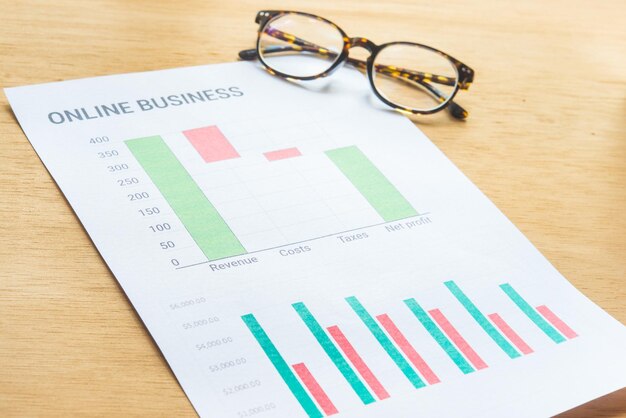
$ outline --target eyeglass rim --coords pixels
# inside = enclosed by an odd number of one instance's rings
[[[260,11],[257,15],[256,22],[260,24],[258,32],[256,47],[259,60],[270,74],[279,76],[283,78],[304,81],[309,81],[329,76],[342,66],[348,58],[349,48],[349,39],[346,33],[337,25],[331,21],[322,17],[310,13],[295,11]],[[329,68],[319,74],[310,76],[297,76],[280,72],[269,65],[264,59],[260,49],[261,37],[266,26],[271,22],[290,14],[305,16],[319,20],[332,26],[341,34],[343,43],[341,52]]]
[[[440,111],[447,107],[457,94],[460,88],[460,76],[459,69],[449,55],[429,46],[413,42],[405,41],[396,41],[385,43],[380,45],[376,45],[376,50],[368,57],[367,64],[367,74],[370,85],[376,96],[383,102],[391,107],[409,112],[415,114],[432,114]],[[431,109],[418,109],[409,107],[393,102],[386,98],[382,92],[375,86],[375,62],[378,55],[384,48],[395,45],[407,45],[414,46],[426,49],[436,53],[447,59],[452,65],[456,73],[456,78],[453,90],[446,100],[437,106]]]
[[[362,45],[371,53],[366,62],[366,72],[371,88],[378,99],[392,108],[413,114],[432,114],[440,111],[449,106],[460,89],[467,89],[473,80],[474,72],[470,67],[446,53],[430,46],[408,41],[395,41],[378,45],[368,39],[360,37],[349,37],[343,29],[333,22],[323,17],[306,12],[285,10],[263,10],[258,12],[254,22],[259,24],[256,47],[257,55],[260,62],[269,73],[290,80],[309,81],[329,76],[341,67],[347,61],[350,48],[357,45],[353,41],[360,40],[366,42],[368,46]],[[388,100],[376,87],[374,83],[374,64],[376,56],[386,47],[398,44],[411,45],[427,49],[440,55],[447,59],[456,70],[457,78],[454,89],[447,99],[435,108],[426,110],[411,108]],[[297,76],[281,72],[273,68],[264,60],[260,50],[261,37],[266,26],[271,22],[286,15],[300,15],[315,19],[332,26],[341,34],[343,42],[342,51],[329,68],[319,74],[310,76]]]

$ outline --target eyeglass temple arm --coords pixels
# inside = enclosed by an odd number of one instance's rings
[[[424,77],[417,75],[413,71],[401,69],[396,67],[381,65],[374,66],[376,71],[387,76],[399,79],[408,82],[414,82],[422,86],[440,101],[443,102],[447,97]],[[274,46],[269,53],[273,53],[291,51],[304,51],[323,54],[333,58],[336,54],[320,47],[315,48],[306,46],[296,45],[285,45],[283,46]],[[451,100],[446,108],[454,118],[461,119],[466,119],[469,113],[461,106]],[[239,57],[244,60],[253,60],[258,58],[258,54],[256,49],[247,49],[239,52]],[[347,62],[356,67],[362,69],[366,69],[367,65],[365,61],[352,58],[348,58]],[[327,51],[322,53],[320,50]],[[432,76],[436,78],[441,76]]]

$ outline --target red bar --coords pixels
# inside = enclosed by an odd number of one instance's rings
[[[488,316],[500,331],[525,355],[533,353],[533,349],[529,346],[525,342],[497,313],[493,313],[488,315]]]
[[[293,369],[298,375],[300,379],[322,409],[326,415],[332,415],[338,413],[336,408],[324,391],[305,365],[304,363],[301,363],[292,365]]]
[[[429,310],[429,313],[436,322],[459,349],[478,370],[488,367],[486,363],[479,356],[446,318],[441,311],[437,309]]]
[[[183,131],[183,133],[207,164],[208,163],[241,157],[229,141],[222,133],[216,125]]]
[[[372,372],[345,336],[338,326],[333,326],[326,328],[334,340],[362,377],[374,392],[379,399],[382,400],[390,397],[389,394]]]
[[[302,155],[298,148],[290,148],[272,151],[264,153],[264,155],[268,161],[273,161],[301,156]]]
[[[536,307],[536,310],[548,321],[556,328],[566,337],[569,339],[575,338],[579,335],[573,330],[555,314],[545,305],[540,306]]]
[[[381,314],[376,317],[381,324],[394,341],[399,347],[409,360],[418,370],[430,385],[435,384],[440,382],[439,378],[434,373],[427,364],[410,343],[387,314]]]

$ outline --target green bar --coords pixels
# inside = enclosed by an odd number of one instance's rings
[[[160,136],[153,136],[124,141],[129,149],[162,194],[206,257],[210,260],[239,255],[247,253],[245,249],[220,215]]]
[[[345,298],[348,303],[378,341],[387,353],[413,385],[416,388],[420,388],[426,386],[423,381],[406,360],[374,319],[358,300],[355,296]]]
[[[419,215],[418,213],[396,188],[383,174],[362,152],[357,146],[350,146],[326,151],[325,153],[338,168],[358,190],[386,222],[393,221]]]
[[[524,313],[532,321],[550,338],[556,343],[560,343],[567,340],[550,324],[527,302],[517,293],[509,283],[499,285],[501,288]]]
[[[519,353],[500,333],[455,283],[454,281],[446,281],[445,285],[470,314],[475,320],[492,339],[510,358],[521,357]]]
[[[302,302],[291,304],[315,337],[326,353],[360,398],[365,405],[376,401],[371,394],[366,387],[353,370],[340,352],[333,343],[320,325],[308,309]]]
[[[425,328],[440,346],[448,355],[464,374],[467,374],[475,371],[462,355],[428,315],[421,306],[417,303],[414,298],[404,300],[404,302]]]
[[[241,317],[242,319],[280,375],[310,418],[322,418],[322,414],[290,368],[264,330],[255,318],[253,314],[248,314]]]

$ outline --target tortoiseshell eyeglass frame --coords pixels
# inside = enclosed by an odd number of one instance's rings
[[[428,46],[411,42],[392,42],[378,45],[365,38],[359,37],[349,37],[342,29],[332,22],[324,18],[308,13],[293,11],[263,10],[257,13],[255,20],[259,25],[257,43],[256,48],[240,51],[238,56],[243,60],[253,60],[258,59],[269,73],[286,79],[306,81],[329,76],[345,63],[350,64],[366,72],[372,89],[378,98],[392,108],[413,114],[432,114],[446,108],[454,118],[462,120],[468,118],[468,112],[453,100],[459,89],[467,90],[474,79],[474,70],[462,62],[443,52]],[[263,32],[291,44],[283,46],[275,46],[273,52],[301,51],[319,54],[336,59],[327,70],[317,75],[302,77],[283,73],[273,68],[264,61],[263,56],[259,51],[261,38]],[[418,71],[379,64],[374,65],[375,60],[380,51],[391,45],[405,45],[421,47],[440,55],[448,60],[457,71],[457,79]],[[290,14],[300,15],[316,19],[334,27],[343,37],[343,47],[339,54],[295,36],[281,31],[275,28],[265,28],[269,23],[281,17]],[[433,95],[441,104],[437,107],[427,110],[413,109],[390,101],[377,90],[374,81],[374,71],[410,83],[416,83]],[[366,61],[349,57],[349,50],[354,47],[361,47],[367,50],[370,54]],[[445,96],[433,83],[454,87],[451,94]]]

